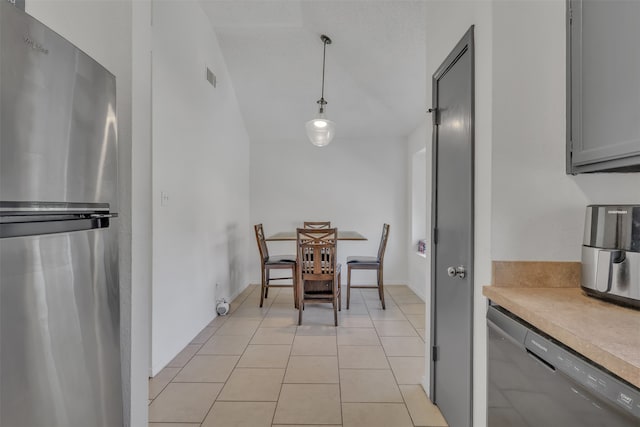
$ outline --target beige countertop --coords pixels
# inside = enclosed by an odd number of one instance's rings
[[[634,385],[640,388],[640,311],[616,305],[586,296],[579,288],[536,288],[484,286],[483,295],[564,344]]]

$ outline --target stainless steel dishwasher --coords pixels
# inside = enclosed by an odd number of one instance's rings
[[[640,390],[625,382],[546,335],[500,306],[491,305],[487,313],[488,335],[488,427],[640,427]]]

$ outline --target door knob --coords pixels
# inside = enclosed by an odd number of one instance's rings
[[[464,266],[461,265],[457,267],[448,267],[447,272],[447,273],[449,277],[456,277],[456,276],[462,279],[466,276],[466,270]]]

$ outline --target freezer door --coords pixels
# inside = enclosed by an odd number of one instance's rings
[[[123,425],[119,333],[119,305],[117,233],[110,229],[96,230],[0,239],[0,270],[2,274],[0,285],[0,370],[2,377],[0,388],[0,426],[56,427],[110,427]]]
[[[96,62],[60,36],[6,1],[1,1],[0,9],[0,200],[10,201],[101,202],[110,204],[112,212],[118,212],[116,197],[117,140],[116,125],[115,77]]]

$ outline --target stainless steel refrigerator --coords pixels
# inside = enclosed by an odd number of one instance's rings
[[[53,31],[6,1],[0,0],[0,383],[0,426],[5,427],[75,427],[121,426],[123,422],[120,350],[120,306],[118,268],[116,87],[115,77],[99,64]]]

